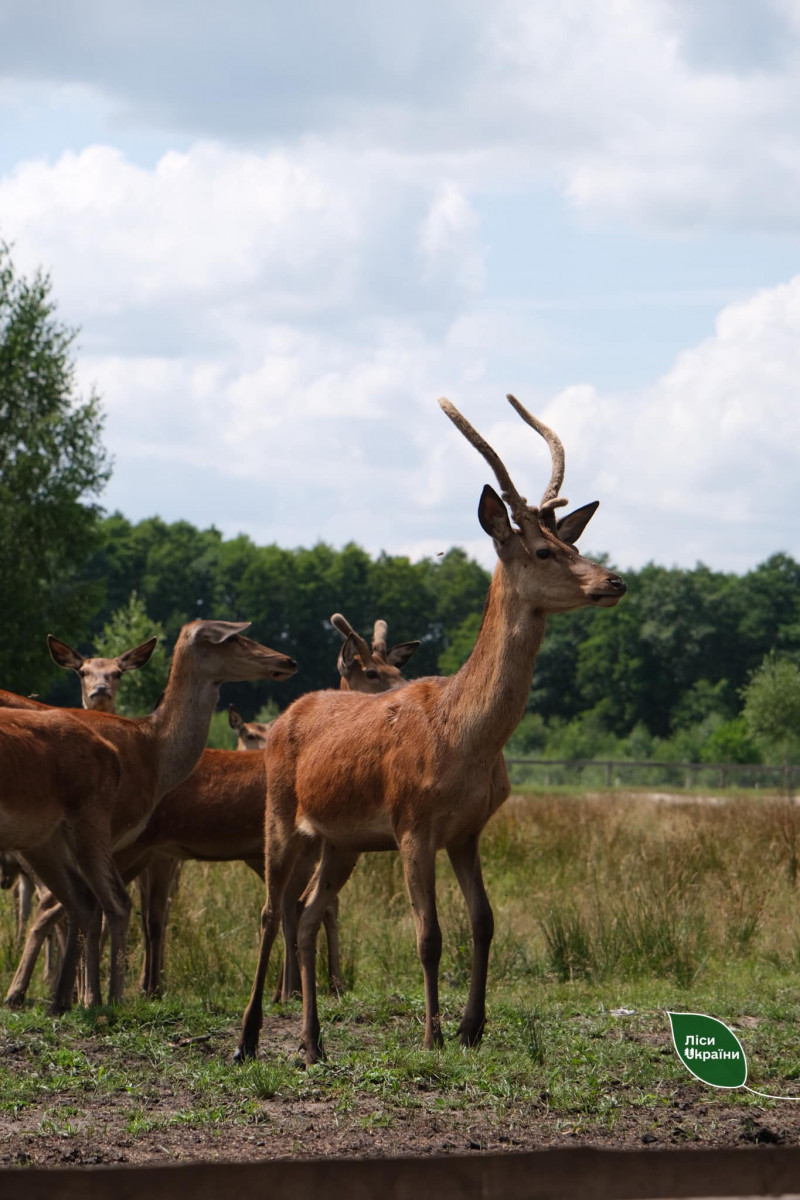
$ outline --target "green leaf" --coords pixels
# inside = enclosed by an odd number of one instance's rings
[[[720,1088],[735,1088],[744,1085],[747,1077],[747,1065],[743,1048],[733,1032],[719,1020],[702,1014],[668,1012],[675,1048],[682,1062],[695,1077],[712,1086]]]

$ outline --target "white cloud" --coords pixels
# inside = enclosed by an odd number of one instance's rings
[[[43,97],[68,85],[95,92],[115,141],[155,128],[168,137],[208,138],[259,149],[299,148],[309,137],[333,146],[348,159],[347,146],[373,155],[385,150],[435,174],[438,184],[458,190],[518,190],[536,181],[557,179],[572,203],[591,218],[611,216],[670,231],[718,226],[797,229],[800,160],[795,129],[800,90],[800,19],[791,3],[737,0],[737,20],[720,0],[583,0],[442,4],[372,5],[354,0],[342,10],[311,1],[291,9],[274,2],[198,7],[189,39],[182,7],[139,3],[135,20],[120,9],[68,1],[47,6],[50,38],[41,38],[41,21],[16,14],[0,30],[0,71],[8,79],[0,100],[13,110],[15,88],[28,94],[35,79]],[[278,188],[276,160],[267,181],[259,176],[241,202],[260,203],[260,186],[266,186],[266,207],[297,194],[299,181],[290,177]]]
[[[320,537],[410,552],[462,542],[492,560],[474,513],[488,469],[439,412],[434,399],[446,391],[506,458],[521,491],[535,502],[549,473],[545,446],[520,424],[501,399],[509,387],[556,428],[568,448],[565,492],[576,506],[596,497],[603,503],[587,538],[622,564],[656,560],[747,567],[780,545],[800,555],[794,524],[800,288],[797,280],[722,309],[714,335],[684,351],[664,376],[633,394],[613,394],[561,371],[569,387],[530,392],[557,324],[544,321],[541,281],[521,296],[485,295],[490,266],[480,214],[497,194],[557,185],[588,220],[609,218],[653,230],[798,229],[800,164],[795,128],[800,88],[800,24],[790,5],[744,6],[763,39],[715,35],[730,25],[728,9],[715,1],[700,18],[689,0],[581,0],[423,5],[415,0],[382,24],[371,4],[354,4],[345,37],[341,8],[241,4],[235,13],[201,4],[189,44],[175,7],[151,5],[135,22],[120,9],[68,3],[52,7],[52,44],[38,44],[27,16],[0,32],[0,67],[8,73],[0,104],[11,111],[21,95],[72,96],[72,113],[97,100],[112,145],[66,138],[75,149],[25,158],[0,179],[0,220],[21,272],[43,265],[53,273],[60,316],[81,326],[82,382],[96,382],[108,409],[108,442],[119,464],[107,498],[134,518],[156,511],[296,544]],[[167,148],[150,159],[122,150],[129,134],[157,129]],[[590,314],[621,299],[587,294],[553,300]],[[173,147],[188,128],[202,137]]]

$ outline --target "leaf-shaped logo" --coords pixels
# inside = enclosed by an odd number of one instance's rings
[[[702,1014],[668,1012],[675,1048],[681,1060],[691,1073],[704,1082],[717,1088],[735,1088],[744,1085],[747,1077],[747,1064],[743,1048],[733,1032],[719,1020]]]

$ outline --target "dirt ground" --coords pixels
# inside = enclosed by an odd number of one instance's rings
[[[129,1114],[142,1103],[136,1096],[79,1092],[61,1098],[76,1111],[69,1116],[69,1132],[47,1132],[59,1110],[52,1107],[0,1113],[0,1165],[5,1166],[35,1165],[152,1164],[198,1160],[253,1161],[284,1157],[429,1155],[514,1151],[583,1145],[607,1148],[744,1148],[800,1145],[800,1106],[788,1103],[762,1107],[725,1102],[721,1094],[692,1081],[676,1089],[669,1103],[622,1108],[612,1130],[587,1115],[576,1122],[548,1110],[546,1095],[540,1102],[508,1107],[503,1115],[483,1109],[445,1109],[439,1103],[435,1088],[418,1087],[418,1107],[385,1106],[376,1111],[374,1098],[366,1097],[347,1112],[339,1111],[335,1100],[313,1101],[277,1096],[259,1102],[258,1114],[249,1125],[235,1124],[222,1115],[209,1126],[180,1119],[192,1109],[192,1095],[166,1086],[148,1104],[148,1115],[164,1127],[131,1135]],[[265,1042],[291,1056],[297,1035],[281,1017],[266,1017]],[[193,1050],[216,1056],[236,1043],[233,1026],[223,1048],[223,1036]]]

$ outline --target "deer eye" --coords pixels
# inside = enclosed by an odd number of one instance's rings
[[[552,556],[552,551],[548,548],[541,548],[536,551],[537,558],[542,559],[546,559]]]
[[[369,669],[365,672],[368,679],[374,679],[378,677],[378,672],[374,669]]]

